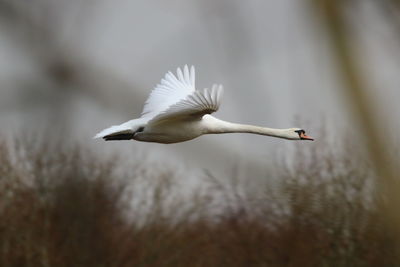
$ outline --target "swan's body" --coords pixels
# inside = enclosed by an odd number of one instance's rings
[[[220,105],[223,90],[222,86],[213,85],[212,89],[195,90],[195,74],[194,67],[189,68],[185,66],[183,72],[178,68],[176,77],[169,71],[161,82],[151,93],[145,104],[141,117],[106,129],[97,134],[94,138],[102,138],[107,141],[112,140],[133,140],[149,142],[166,143],[174,143],[187,141],[205,134],[240,133],[250,133],[264,135],[292,140],[314,140],[310,137],[305,135],[305,131],[299,128],[277,129],[232,123],[220,120],[208,114],[217,111]]]

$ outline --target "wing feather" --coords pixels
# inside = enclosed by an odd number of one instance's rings
[[[188,118],[197,119],[201,117],[206,114],[210,114],[218,110],[220,105],[223,92],[223,88],[222,85],[215,85],[210,89],[198,90],[193,92],[185,98],[175,104],[170,106],[168,109],[154,117],[148,122],[155,124],[169,120],[187,119]]]
[[[177,70],[177,77],[169,71],[158,85],[154,89],[146,101],[143,109],[141,117],[148,118],[150,119],[165,111],[171,106],[186,98],[189,95],[195,91],[195,70],[193,66],[189,69],[187,65],[185,65],[182,71],[179,67]]]

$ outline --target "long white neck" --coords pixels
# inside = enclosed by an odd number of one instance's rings
[[[204,115],[203,119],[206,130],[205,129],[205,134],[212,134],[235,133],[250,133],[255,134],[275,137],[287,139],[291,139],[287,134],[287,129],[278,129],[262,127],[250,125],[241,124],[228,122],[218,119],[210,115]]]

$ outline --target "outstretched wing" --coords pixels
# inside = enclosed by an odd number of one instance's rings
[[[189,71],[188,65],[184,65],[183,72],[179,67],[177,70],[177,76],[176,76],[170,72],[168,72],[158,85],[154,88],[150,95],[145,103],[142,113],[141,117],[150,119],[166,111],[170,107],[175,104],[184,99],[189,95],[195,92],[195,70],[192,65]]]
[[[204,114],[210,114],[218,110],[221,100],[223,92],[223,89],[222,85],[215,85],[210,89],[198,90],[193,92],[180,101],[170,107],[150,120],[149,123],[158,123],[169,120],[177,120],[190,118],[193,119],[201,118]]]

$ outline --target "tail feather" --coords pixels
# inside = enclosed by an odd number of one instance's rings
[[[118,125],[112,126],[103,130],[94,136],[95,140],[97,138],[102,138],[107,141],[112,140],[128,140],[133,139],[133,137],[135,133],[139,128],[144,126],[145,125],[145,121],[143,119],[139,118],[139,119],[132,120],[127,122],[120,125]]]
[[[130,133],[126,134],[117,134],[104,136],[103,139],[106,141],[110,141],[125,140],[129,140],[133,139],[134,133]]]
[[[118,125],[116,126],[112,126],[108,128],[103,130],[94,136],[95,140],[97,138],[103,138],[114,135],[127,134],[132,134],[133,132],[131,128],[125,127],[122,125]]]

